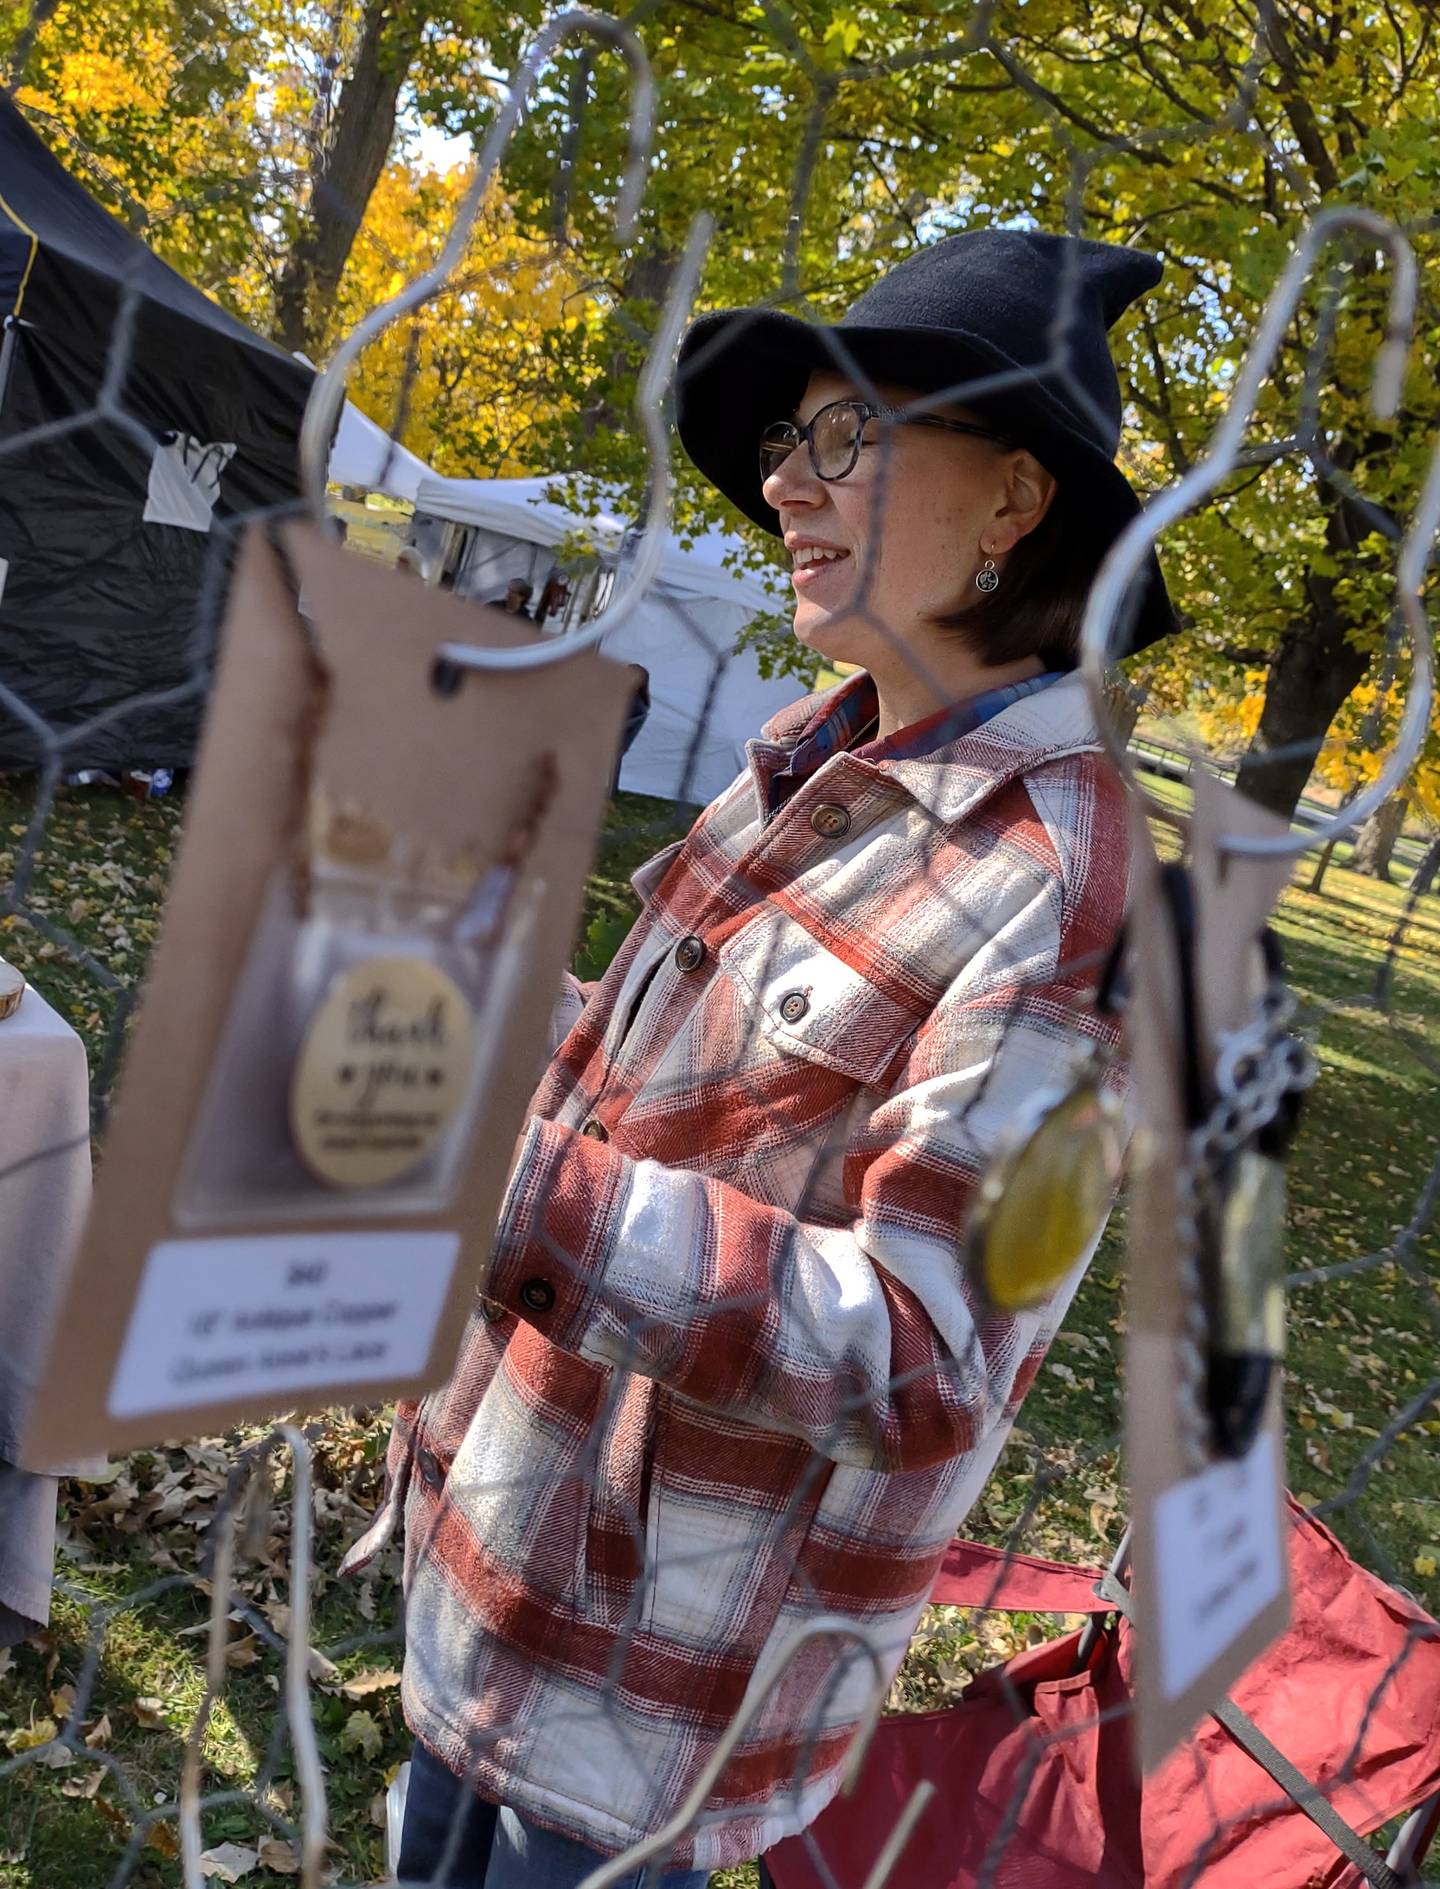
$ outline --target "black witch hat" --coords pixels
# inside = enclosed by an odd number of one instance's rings
[[[1063,486],[1076,485],[1094,522],[1097,560],[1140,509],[1140,499],[1116,464],[1122,398],[1106,332],[1130,304],[1159,280],[1162,262],[1148,253],[1094,241],[1027,231],[984,228],[960,233],[914,253],[874,285],[831,327],[763,308],[731,309],[699,317],[682,342],[677,375],[677,424],[682,443],[699,470],[752,520],[778,536],[779,516],[763,497],[757,445],[765,425],[792,415],[813,369],[827,366],[861,380],[897,382],[921,392],[947,390],[1046,466]],[[1177,627],[1158,562],[1152,554],[1125,648],[1139,650]]]

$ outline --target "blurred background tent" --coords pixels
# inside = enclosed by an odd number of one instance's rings
[[[0,662],[7,687],[64,738],[63,768],[176,765],[190,760],[204,701],[194,679],[196,606],[207,558],[226,548],[211,532],[216,520],[293,500],[297,494],[297,436],[312,375],[308,369],[234,319],[161,261],[57,162],[9,100],[0,95],[0,559]],[[0,702],[0,769],[35,765],[44,753],[39,731],[10,703]],[[110,371],[114,403],[130,424],[93,413]]]
[[[421,482],[434,476],[429,465],[396,441],[352,403],[345,402],[327,466],[330,484],[384,495],[413,504]]]
[[[635,613],[600,645],[605,654],[647,669],[651,706],[645,725],[622,762],[618,785],[629,791],[696,803],[706,802],[728,785],[744,763],[743,745],[775,711],[807,692],[794,676],[763,678],[754,652],[736,646],[740,631],[758,616],[789,608],[784,592],[729,564],[744,551],[739,539],[711,530],[696,536],[667,538],[657,581]],[[531,586],[530,609],[543,631],[564,635],[602,609],[626,554],[628,520],[599,501],[561,504],[545,495],[557,489],[557,477],[469,480],[430,478],[418,487],[411,533],[431,573],[459,594],[493,604],[517,578]]]
[[[7,687],[64,739],[63,771],[184,766],[191,760],[203,710],[203,680],[196,677],[198,605],[207,557],[228,555],[228,539],[213,535],[214,522],[298,499],[297,438],[314,371],[239,322],[163,262],[61,166],[7,98],[0,94],[0,664]],[[347,402],[333,443],[330,482],[411,502],[430,468]],[[35,766],[44,754],[39,732],[13,704],[0,700],[0,770]],[[94,412],[113,371],[112,400],[126,421]],[[154,699],[114,714],[138,693]]]

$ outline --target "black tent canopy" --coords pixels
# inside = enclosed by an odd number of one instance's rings
[[[0,683],[63,738],[65,767],[177,765],[190,760],[204,702],[183,688],[193,669],[198,602],[208,561],[228,548],[214,523],[297,498],[297,439],[312,372],[222,310],[158,258],[58,163],[9,99],[0,93],[0,652]],[[0,698],[0,769],[35,765],[44,743],[22,712]],[[133,426],[92,415],[108,371],[121,363],[118,404]],[[124,704],[171,689],[184,699]]]

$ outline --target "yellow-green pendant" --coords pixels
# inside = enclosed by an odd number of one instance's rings
[[[1102,1226],[1122,1164],[1124,1135],[1120,1105],[1087,1073],[1067,1091],[1038,1095],[998,1146],[975,1195],[966,1241],[967,1266],[986,1302],[997,1311],[1012,1313],[1035,1307],[1051,1295],[1080,1260]]]

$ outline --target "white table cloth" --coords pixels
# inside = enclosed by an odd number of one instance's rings
[[[56,1475],[31,1472],[22,1458],[21,1437],[43,1359],[44,1341],[84,1224],[91,1188],[88,1077],[85,1049],[75,1031],[30,987],[15,1014],[0,1021],[0,1646],[23,1638],[48,1621],[55,1538]],[[61,1473],[94,1473],[96,1464],[79,1461],[49,1466]]]

